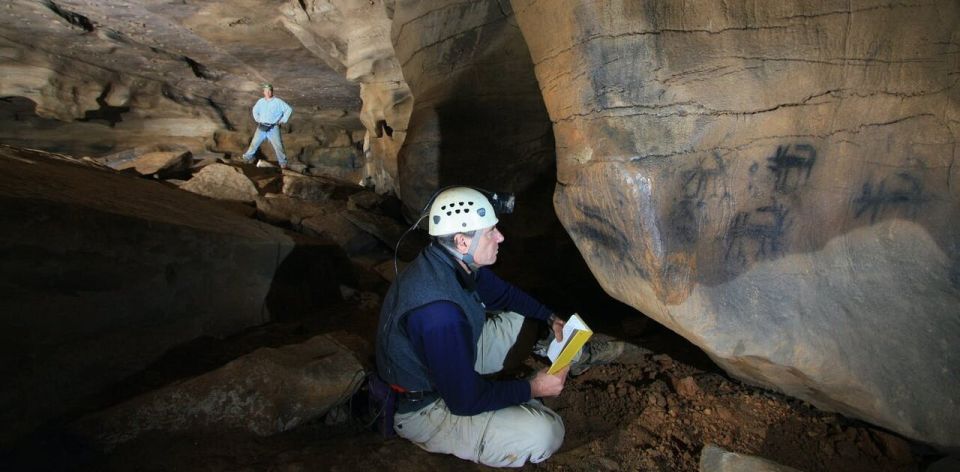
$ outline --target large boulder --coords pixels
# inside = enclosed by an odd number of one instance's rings
[[[555,209],[598,280],[611,295],[637,308],[700,346],[720,365],[734,375],[945,448],[960,448],[960,349],[960,185],[960,166],[955,165],[960,129],[957,82],[960,3],[945,0],[919,5],[880,0],[855,4],[834,1],[728,2],[602,2],[514,0],[512,6],[530,51],[557,142],[558,182]]]
[[[328,243],[300,243],[282,230],[233,213],[207,199],[152,181],[68,161],[41,153],[0,146],[0,228],[0,252],[3,256],[0,273],[0,370],[6,374],[0,390],[0,443],[4,443],[75,407],[106,387],[150,364],[170,347],[203,336],[223,337],[272,319],[270,309],[281,310],[285,305],[276,295],[290,292],[294,283],[311,285],[296,289],[339,299],[337,273],[339,249]],[[290,274],[298,265],[306,265],[311,273]],[[300,254],[297,261],[286,262],[289,254]]]
[[[239,168],[225,164],[212,164],[203,168],[179,188],[190,192],[216,199],[246,202],[254,202],[259,193],[256,186]]]
[[[290,430],[306,422],[324,415],[329,409],[349,399],[362,383],[365,370],[353,353],[339,343],[330,335],[319,335],[299,344],[273,348],[262,348],[232,361],[220,368],[205,374],[164,387],[84,418],[73,424],[72,429],[99,447],[107,450],[152,431],[174,432],[187,431],[204,431],[212,434],[234,430],[243,430],[263,437]]]

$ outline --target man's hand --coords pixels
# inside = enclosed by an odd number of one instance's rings
[[[554,314],[551,314],[548,320],[548,324],[550,325],[553,332],[557,341],[560,342],[563,340],[563,330],[565,323],[564,321]]]
[[[569,366],[553,375],[547,374],[548,369],[540,370],[530,382],[531,386],[531,397],[533,398],[558,396],[561,392],[564,386],[567,375],[570,368]]]

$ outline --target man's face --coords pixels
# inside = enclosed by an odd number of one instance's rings
[[[272,97],[273,95],[273,90],[268,88],[264,88],[263,91],[263,96],[268,99]]]
[[[473,238],[479,238],[476,249],[474,253],[474,260],[477,266],[486,266],[491,265],[496,262],[498,251],[498,247],[505,239],[503,235],[496,226],[477,231]],[[465,254],[471,243],[471,238],[463,237],[463,243],[459,246]]]

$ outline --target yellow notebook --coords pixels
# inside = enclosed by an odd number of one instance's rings
[[[548,347],[547,356],[553,362],[547,373],[554,374],[561,370],[570,364],[574,358],[593,333],[586,324],[577,314],[573,314],[565,323],[563,331],[563,339],[559,342],[554,338]]]

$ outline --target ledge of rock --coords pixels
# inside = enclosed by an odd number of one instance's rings
[[[232,213],[212,201],[148,180],[44,153],[0,146],[0,160],[5,170],[0,175],[0,226],[8,228],[0,234],[0,249],[4,261],[0,276],[0,344],[3,348],[0,370],[9,373],[0,391],[3,428],[1,443],[75,407],[86,397],[151,363],[170,347],[204,335],[225,336],[272,319],[270,297],[290,284],[310,279],[312,296],[338,297],[340,283],[334,273],[308,277],[286,274],[285,257],[296,252],[315,273],[334,270],[341,251],[330,243],[314,251],[315,243],[297,240],[280,229]]]

